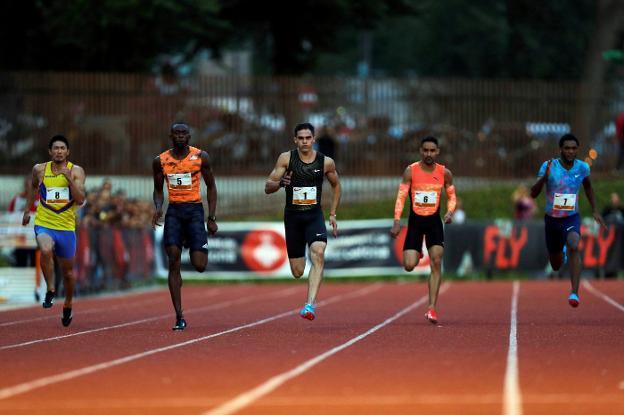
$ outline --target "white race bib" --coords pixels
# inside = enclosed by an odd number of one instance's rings
[[[174,174],[168,174],[169,189],[183,190],[192,188],[192,182],[191,173],[178,173]]]
[[[293,187],[293,198],[292,203],[296,205],[312,205],[317,204],[317,189],[314,185],[313,187]]]
[[[576,202],[577,194],[566,194],[554,193],[553,208],[555,210],[574,211],[576,206]]]
[[[70,199],[70,189],[67,187],[51,187],[46,189],[46,203],[50,204],[51,203],[69,203]]]
[[[437,192],[433,191],[415,191],[414,193],[413,200],[414,206],[421,207],[435,207],[437,203]]]

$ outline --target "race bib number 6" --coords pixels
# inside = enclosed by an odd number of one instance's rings
[[[296,205],[313,205],[317,203],[317,189],[314,185],[313,187],[293,187],[293,199],[292,203]]]
[[[168,174],[169,189],[176,189],[180,190],[191,189],[192,183],[191,173],[178,173],[174,174]]]
[[[68,187],[51,187],[47,188],[46,195],[46,203],[68,203],[70,200],[70,192]]]
[[[414,206],[419,207],[435,207],[437,203],[437,192],[433,191],[415,191],[413,199],[414,201]]]
[[[557,210],[570,211],[575,210],[576,204],[576,200],[577,194],[566,194],[554,193],[553,208]]]

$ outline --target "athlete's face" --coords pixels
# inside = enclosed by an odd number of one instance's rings
[[[434,164],[439,153],[439,148],[435,143],[431,142],[426,142],[421,145],[420,150],[422,160],[425,164],[430,166]]]
[[[309,129],[298,130],[296,137],[295,135],[294,141],[298,148],[301,152],[306,153],[312,150],[312,147],[315,141],[315,137]]]
[[[578,150],[578,146],[575,140],[565,140],[561,148],[561,159],[568,163],[572,163],[576,159]]]
[[[69,150],[65,143],[61,141],[56,141],[52,144],[52,148],[48,150],[53,162],[60,163],[66,161],[69,154]]]
[[[172,128],[170,133],[170,137],[172,141],[174,147],[180,148],[184,148],[189,144],[190,138],[190,131],[187,125],[183,124],[175,124]]]

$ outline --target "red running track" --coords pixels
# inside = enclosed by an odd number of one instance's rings
[[[0,312],[0,413],[21,414],[208,414],[506,414],[624,414],[624,281],[592,281],[581,286],[581,306],[574,310],[567,305],[568,282],[454,282],[443,286],[439,301],[439,326],[424,321],[427,289],[424,283],[327,283],[322,287],[317,319],[310,322],[295,315],[306,295],[306,281],[294,284],[258,285],[191,286],[183,290],[188,330],[172,333],[173,315],[167,290],[105,298],[81,299],[75,303],[74,321],[68,329],[60,325],[60,302],[49,311],[38,307]]]

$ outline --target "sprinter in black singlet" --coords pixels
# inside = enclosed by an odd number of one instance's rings
[[[329,219],[334,237],[337,236],[336,212],[340,201],[341,187],[334,160],[313,149],[315,139],[313,126],[307,122],[296,126],[294,139],[297,149],[280,154],[276,164],[265,185],[265,193],[269,194],[277,191],[283,186],[286,190],[286,200],[284,218],[286,241],[289,260],[292,273],[295,278],[299,278],[303,275],[306,263],[305,256],[306,243],[309,247],[311,266],[308,277],[309,281],[307,302],[300,312],[300,316],[312,321],[316,314],[316,299],[323,275],[324,255],[327,242],[327,233],[321,206],[322,185],[325,175],[333,189],[333,194]]]

